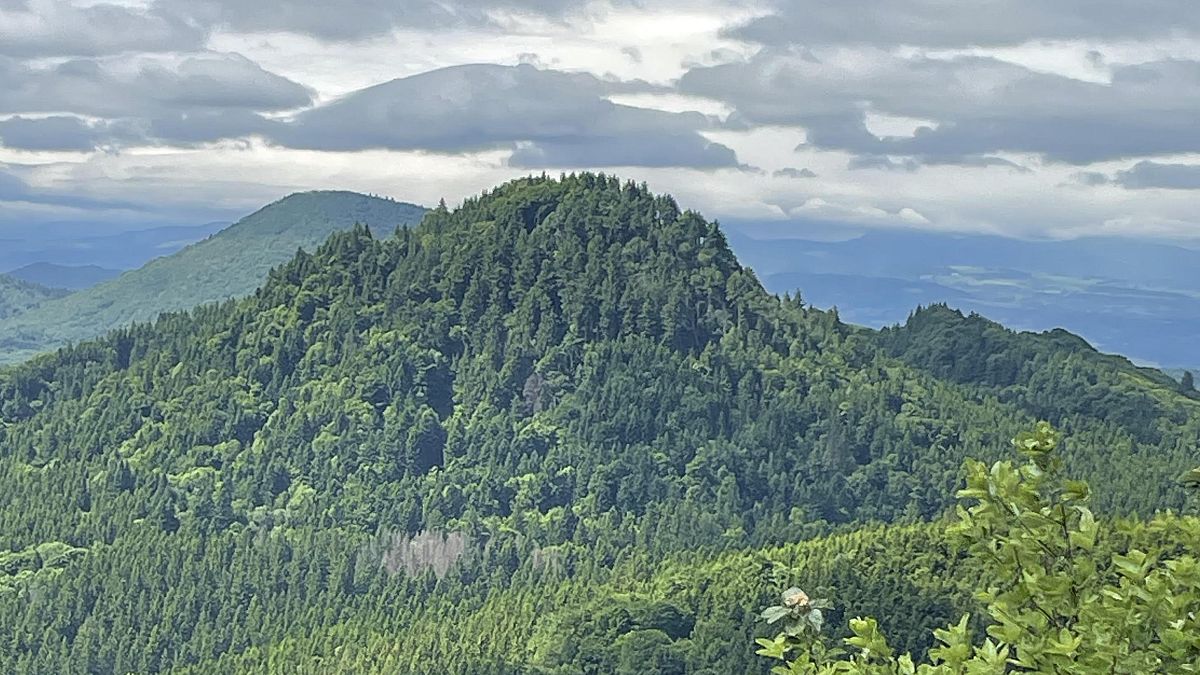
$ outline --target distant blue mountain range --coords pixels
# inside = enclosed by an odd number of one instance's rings
[[[978,313],[1016,329],[1043,330],[1060,327],[1082,336],[1103,351],[1120,353],[1144,364],[1178,368],[1200,365],[1200,250],[1175,245],[1114,238],[1086,238],[1067,241],[1028,241],[997,237],[913,232],[871,232],[847,241],[811,241],[799,239],[755,239],[740,233],[737,225],[727,228],[732,247],[742,261],[752,267],[770,290],[781,293],[799,291],[803,299],[818,307],[837,306],[843,320],[875,327],[902,322],[915,307],[940,302]]]
[[[46,263],[65,266],[96,266],[107,269],[124,270],[137,268],[155,258],[171,254],[188,245],[218,232],[230,224],[213,222],[199,225],[172,225],[118,232],[102,231],[94,224],[82,223],[40,224],[36,227],[6,226],[0,229],[0,270],[13,270],[37,263]]]
[[[39,261],[5,273],[10,277],[52,288],[75,290],[87,288],[116,277],[120,275],[122,271],[93,265],[62,265]]]

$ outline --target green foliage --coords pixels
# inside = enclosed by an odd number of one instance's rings
[[[957,494],[964,502],[947,534],[979,563],[983,574],[977,598],[986,608],[990,621],[983,641],[972,644],[967,617],[935,634],[939,644],[929,652],[930,663],[917,665],[908,654],[896,656],[872,618],[851,620],[852,636],[844,641],[853,651],[848,658],[825,651],[817,623],[802,624],[806,630],[793,630],[791,623],[773,640],[760,640],[760,654],[784,662],[773,670],[779,673],[987,673],[1024,672],[1078,674],[1101,673],[1200,672],[1200,564],[1193,554],[1200,542],[1200,520],[1161,515],[1145,523],[1119,523],[1115,529],[1118,537],[1142,530],[1158,540],[1154,547],[1132,546],[1118,540],[1110,548],[1098,546],[1101,528],[1086,503],[1090,495],[1087,483],[1061,478],[1062,460],[1055,452],[1061,439],[1044,421],[1033,431],[1018,435],[1013,444],[1027,462],[1017,467],[1010,460],[987,465],[971,459],[967,464],[967,486]],[[807,605],[807,596],[795,588],[784,592],[784,605],[799,595]],[[768,622],[782,615],[777,606],[763,612]]]
[[[946,542],[941,525],[968,456],[995,460],[1000,443],[1031,422],[1043,399],[1016,395],[990,380],[947,376],[890,347],[891,337],[851,327],[792,298],[770,296],[731,254],[717,225],[633,183],[585,175],[516,180],[383,238],[356,226],[273,270],[256,294],[117,331],[0,372],[0,552],[19,553],[52,541],[87,551],[65,557],[55,573],[0,596],[0,672],[330,672],[547,673],[612,672],[640,660],[663,670],[711,674],[754,671],[754,622],[775,588],[798,585],[830,600],[823,628],[837,638],[848,622],[839,606],[875,615],[897,651],[926,652],[934,629],[978,608],[967,589],[979,572]],[[1138,428],[1085,409],[1058,407],[1048,416],[1072,434],[1058,453],[1069,470],[1105,489],[1090,504],[1103,517],[1187,506],[1179,475],[1194,465],[1200,405],[1149,375],[1051,350],[1039,354],[1038,387],[1108,405],[1123,396],[1149,401]],[[1024,353],[1026,335],[988,345],[1002,361]]]
[[[540,635],[531,639],[535,664],[546,671],[555,672],[608,673],[619,672],[683,672],[683,659],[687,649],[687,638],[692,634],[696,620],[692,614],[671,602],[653,600],[643,594],[614,593],[592,602],[577,604],[556,612],[546,620]]]
[[[38,544],[19,551],[10,551],[0,552],[0,594],[9,593],[19,596],[27,593],[30,588],[35,588],[52,579],[72,562],[87,553],[86,549],[74,547],[66,543],[54,541]]]

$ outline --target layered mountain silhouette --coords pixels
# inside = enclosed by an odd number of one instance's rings
[[[106,268],[95,265],[62,265],[44,262],[39,262],[23,266],[7,273],[8,276],[49,287],[72,290],[78,290],[90,287],[120,275],[120,270]]]
[[[152,320],[162,312],[184,310],[197,305],[249,294],[263,282],[269,270],[291,258],[299,248],[313,249],[333,233],[363,222],[382,234],[418,221],[426,209],[410,204],[348,192],[312,192],[292,195],[266,207],[202,241],[109,280],[25,312],[0,325],[0,362],[11,362],[73,342],[98,336],[109,330],[135,322]]]

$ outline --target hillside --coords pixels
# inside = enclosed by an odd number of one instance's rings
[[[29,264],[6,273],[15,278],[53,288],[60,288],[72,290],[78,290],[90,287],[120,275],[120,270],[110,269],[94,265],[61,265],[43,262]]]
[[[635,673],[639,675],[765,673],[768,662],[754,653],[753,637],[765,632],[760,610],[777,598],[781,588],[800,584],[833,601],[825,619],[833,636],[844,637],[850,617],[875,615],[895,648],[922,653],[933,641],[933,631],[956,623],[964,614],[973,613],[972,629],[981,634],[981,608],[972,596],[983,567],[951,544],[941,523],[911,525],[867,526],[854,531],[781,546],[651,559],[635,550],[611,568],[567,575],[544,569],[517,576],[504,590],[478,588],[468,580],[448,579],[424,602],[414,601],[415,593],[311,634],[300,630],[278,642],[221,657],[180,672],[196,673],[265,672],[428,672],[430,664],[473,664],[461,672],[508,673]],[[1154,549],[1165,525],[1191,526],[1191,545],[1199,544],[1200,519],[1162,515],[1149,527],[1132,527],[1124,533],[1105,532],[1104,553],[1119,546]],[[330,650],[329,645],[352,645],[354,649]]]
[[[63,289],[47,287],[39,284],[16,278],[12,276],[0,274],[0,320],[8,320],[17,315],[48,301],[65,296],[69,292]]]
[[[316,672],[328,667],[357,672],[542,673],[604,672],[605,647],[627,623],[662,632],[640,635],[710,674],[755,668],[747,639],[761,596],[742,592],[777,585],[771,561],[751,554],[733,561],[736,578],[710,568],[712,584],[684,576],[656,577],[671,564],[848,533],[811,549],[843,566],[864,559],[900,565],[897,554],[933,547],[910,579],[882,567],[861,587],[894,617],[918,605],[935,623],[957,611],[962,594],[921,521],[939,522],[953,502],[965,457],[997,458],[1017,431],[1044,415],[1070,433],[1062,454],[1072,473],[1104,487],[1093,507],[1106,516],[1184,507],[1189,497],[1175,479],[1195,464],[1200,404],[1134,366],[1084,355],[1077,339],[991,333],[968,318],[935,309],[934,320],[883,334],[842,324],[836,315],[767,292],[733,255],[717,225],[633,184],[589,174],[514,181],[384,238],[358,226],[276,268],[254,295],[128,328],[0,372],[0,511],[0,583],[0,672]],[[565,644],[564,613],[591,614],[592,593],[633,593],[646,578],[674,609],[638,599]],[[951,340],[913,345],[930,326],[957,336],[985,331],[983,370]],[[1023,395],[1003,378],[1034,350],[1045,378]],[[925,625],[899,618],[907,644],[918,648]],[[1063,340],[1065,349],[1041,349],[1044,339]],[[1117,415],[1128,404],[1138,413],[1131,422]]]
[[[1015,332],[978,315],[965,315],[942,304],[916,310],[903,326],[882,330],[879,341],[892,355],[913,366],[945,380],[969,384],[1004,401],[1016,402],[1039,418],[1052,419],[1081,416],[1116,425],[1138,439],[1151,440],[1162,438],[1155,422],[1164,415],[1166,402],[1178,400],[1180,395],[1192,401],[1200,401],[1200,392],[1155,369],[1140,367],[1121,356],[1100,353],[1079,337],[1060,329],[1039,333]]]
[[[332,233],[362,222],[385,234],[399,225],[415,223],[425,211],[414,205],[347,192],[312,192],[293,195],[267,206],[217,234],[166,257],[155,259],[137,270],[42,306],[0,326],[0,363],[18,361],[33,354],[103,334],[109,330],[138,321],[149,321],[165,311],[176,311],[250,293],[261,284],[270,269],[290,259],[299,248],[313,249]]]

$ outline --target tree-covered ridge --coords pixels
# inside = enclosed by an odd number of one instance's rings
[[[936,519],[949,507],[966,456],[990,457],[1035,416],[1026,399],[1004,397],[990,382],[957,381],[892,357],[886,340],[791,298],[770,296],[732,256],[717,225],[640,186],[588,174],[514,181],[383,239],[358,226],[275,269],[255,295],[127,328],[0,373],[0,476],[0,550],[18,552],[56,541],[87,552],[53,574],[0,591],[0,671],[24,672],[148,671],[230,663],[294,649],[326,659],[354,652],[364,634],[377,632],[399,658],[441,659],[443,647],[419,642],[432,629],[449,641],[470,609],[548,575],[567,584],[603,581],[630,563],[652,570],[662,558],[791,542],[864,523]],[[1200,416],[1194,400],[1156,389],[1155,435],[1135,433],[1118,422],[1068,411],[1050,417],[1073,434],[1063,454],[1074,471],[1111,487],[1098,512],[1148,512],[1185,503],[1172,479],[1194,464]],[[521,648],[541,619],[525,606],[471,621],[506,646],[499,653],[447,656],[445,672],[516,672],[550,662]],[[446,576],[389,574],[383,568],[397,535],[457,533],[471,543]],[[703,648],[714,663],[749,657],[741,615],[714,627]],[[1062,397],[1079,393],[1076,379],[1051,383]],[[1153,385],[1135,377],[1123,384],[1139,394]],[[311,633],[323,636],[308,647],[293,644]]]
[[[312,249],[324,242],[333,232],[348,229],[356,223],[364,223],[387,235],[397,227],[417,223],[426,210],[415,205],[348,192],[321,191],[294,194],[267,206],[213,236],[112,279],[41,306],[0,326],[0,363],[12,363],[72,342],[94,338],[116,328],[155,319],[162,312],[187,310],[198,305],[248,295],[262,284],[270,270],[290,260],[299,248]]]
[[[63,289],[52,288],[13,277],[9,275],[0,274],[0,320],[7,320],[44,302],[64,296],[69,292]]]
[[[882,330],[881,336],[885,349],[902,360],[946,380],[971,384],[995,393],[1003,400],[1016,402],[1043,418],[1083,415],[1099,420],[1114,420],[1131,433],[1153,441],[1159,435],[1156,421],[1170,416],[1168,410],[1179,401],[1176,393],[1200,402],[1200,392],[1158,370],[1136,366],[1123,357],[1099,353],[1080,338],[1060,329],[1039,334],[1017,333],[975,314],[966,316],[941,304],[916,310],[904,326]],[[1060,396],[1069,388],[1073,397]]]

